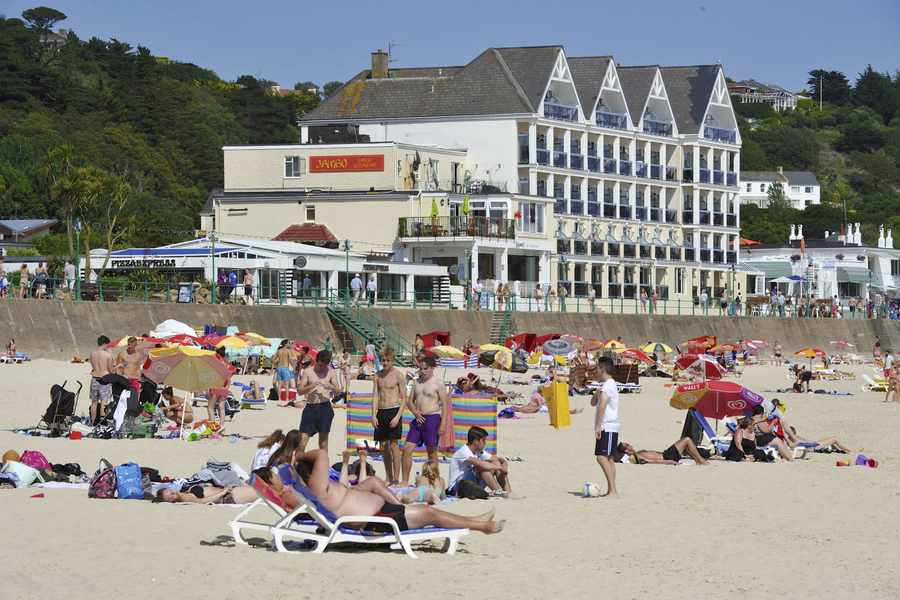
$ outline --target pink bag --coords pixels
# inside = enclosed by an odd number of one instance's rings
[[[37,451],[28,450],[23,452],[20,458],[20,462],[38,470],[50,470],[52,467],[48,460],[41,452]]]

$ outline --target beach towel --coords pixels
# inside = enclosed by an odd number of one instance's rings
[[[455,448],[454,416],[453,411],[453,404],[452,401],[447,409],[447,418],[442,421],[438,445],[440,450],[454,452]]]

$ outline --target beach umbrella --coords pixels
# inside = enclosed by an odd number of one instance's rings
[[[802,349],[795,352],[794,356],[802,358],[807,358],[811,360],[817,357],[821,358],[825,358],[827,355],[823,350],[817,347],[807,347]]]
[[[483,344],[478,347],[478,351],[479,353],[495,351],[509,351],[509,348],[498,344],[490,343],[486,343],[488,344]]]
[[[267,346],[271,344],[271,340],[260,334],[253,332],[238,332],[236,335],[252,346]]]
[[[481,365],[485,366],[503,371],[518,373],[526,373],[528,369],[527,363],[519,357],[513,354],[509,349],[499,351],[493,350],[479,354],[478,360]]]
[[[829,342],[830,344],[842,350],[844,350],[855,347],[853,344],[845,340],[834,340]]]
[[[575,351],[575,347],[571,342],[561,338],[557,339],[549,340],[543,344],[543,353],[553,356],[566,356]]]
[[[609,349],[623,349],[626,347],[625,344],[615,339],[610,339],[605,343],[604,348]]]
[[[643,351],[649,354],[668,354],[673,352],[673,349],[669,346],[663,343],[659,342],[651,342],[639,348]]]
[[[682,410],[695,409],[707,418],[720,419],[731,416],[742,416],[751,414],[754,407],[763,403],[764,397],[735,382],[727,381],[705,381],[682,385],[676,387],[670,400],[670,406]]]
[[[220,348],[232,349],[245,348],[252,345],[245,340],[235,335],[224,336],[213,344],[216,348]]]
[[[714,379],[720,379],[725,376],[725,372],[721,365],[710,356],[702,354],[685,354],[680,356],[676,360],[676,366],[681,369],[686,370],[694,369],[700,371],[705,378]]]
[[[215,352],[198,348],[185,346],[153,349],[149,354],[149,363],[144,370],[145,377],[158,384],[165,385],[192,392],[196,392],[217,387],[223,387],[232,374],[232,369],[228,364],[217,358]]]
[[[618,349],[613,351],[621,358],[640,361],[650,365],[655,364],[655,361],[647,354],[642,350],[638,348],[627,348],[625,349]]]
[[[466,355],[459,349],[455,347],[447,345],[436,345],[426,349],[425,351],[439,358],[464,359]]]
[[[582,350],[589,353],[599,351],[605,349],[606,340],[601,340],[592,338],[584,341],[582,345]]]
[[[707,350],[711,354],[729,353],[737,349],[737,346],[732,344],[718,344]]]
[[[168,342],[168,339],[143,336],[123,336],[112,341],[104,347],[108,349],[115,349],[127,347],[127,340],[131,337],[136,337],[137,342],[136,347],[140,349],[145,349],[154,347],[157,344],[163,344]]]

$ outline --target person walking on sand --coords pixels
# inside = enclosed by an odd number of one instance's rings
[[[374,440],[381,443],[387,483],[395,486],[399,481],[401,462],[399,443],[402,433],[402,420],[404,408],[407,401],[406,394],[405,375],[394,366],[395,352],[388,346],[381,352],[382,369],[373,376],[374,387],[371,419],[374,430]]]
[[[279,345],[274,357],[273,364],[275,371],[273,383],[278,390],[280,402],[287,402],[292,381],[294,380],[294,364],[296,357],[290,346],[290,340],[284,338]]]
[[[301,375],[299,388],[297,392],[298,396],[306,396],[300,404],[302,411],[301,420],[299,428],[300,434],[299,452],[304,452],[310,437],[317,434],[319,448],[325,451],[327,456],[329,435],[334,415],[334,411],[332,403],[333,396],[341,392],[335,372],[330,365],[332,357],[331,352],[322,349],[317,355],[314,365],[305,369]]]
[[[112,355],[105,347],[111,342],[107,336],[102,335],[97,338],[97,347],[90,355],[91,372],[90,393],[90,416],[92,424],[96,424],[101,417],[105,416],[106,408],[112,397],[112,391],[111,384],[104,384],[100,382],[101,378],[115,371],[115,361]]]
[[[413,459],[413,453],[418,446],[425,445],[429,461],[436,463],[439,459],[437,450],[442,421],[446,416],[449,405],[449,397],[446,386],[434,376],[437,360],[432,356],[426,355],[420,359],[419,377],[415,382],[410,396],[407,400],[407,406],[414,416],[407,435],[402,456],[402,476],[401,485],[408,485]]]
[[[614,365],[610,358],[604,356],[597,359],[597,369],[601,386],[591,399],[591,406],[596,407],[595,422],[595,457],[603,472],[607,482],[607,496],[612,497],[618,496],[618,491],[616,485],[616,471],[613,456],[617,449],[620,426],[618,414],[619,396],[616,383],[611,374]]]

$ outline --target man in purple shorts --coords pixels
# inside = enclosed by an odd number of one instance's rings
[[[425,355],[419,359],[419,376],[407,401],[407,405],[414,418],[410,426],[403,449],[402,460],[402,479],[400,485],[404,486],[408,485],[413,462],[412,457],[416,448],[425,445],[429,462],[438,463],[438,443],[440,435],[442,419],[446,417],[446,412],[449,406],[449,397],[446,386],[434,376],[436,361],[434,357]]]

